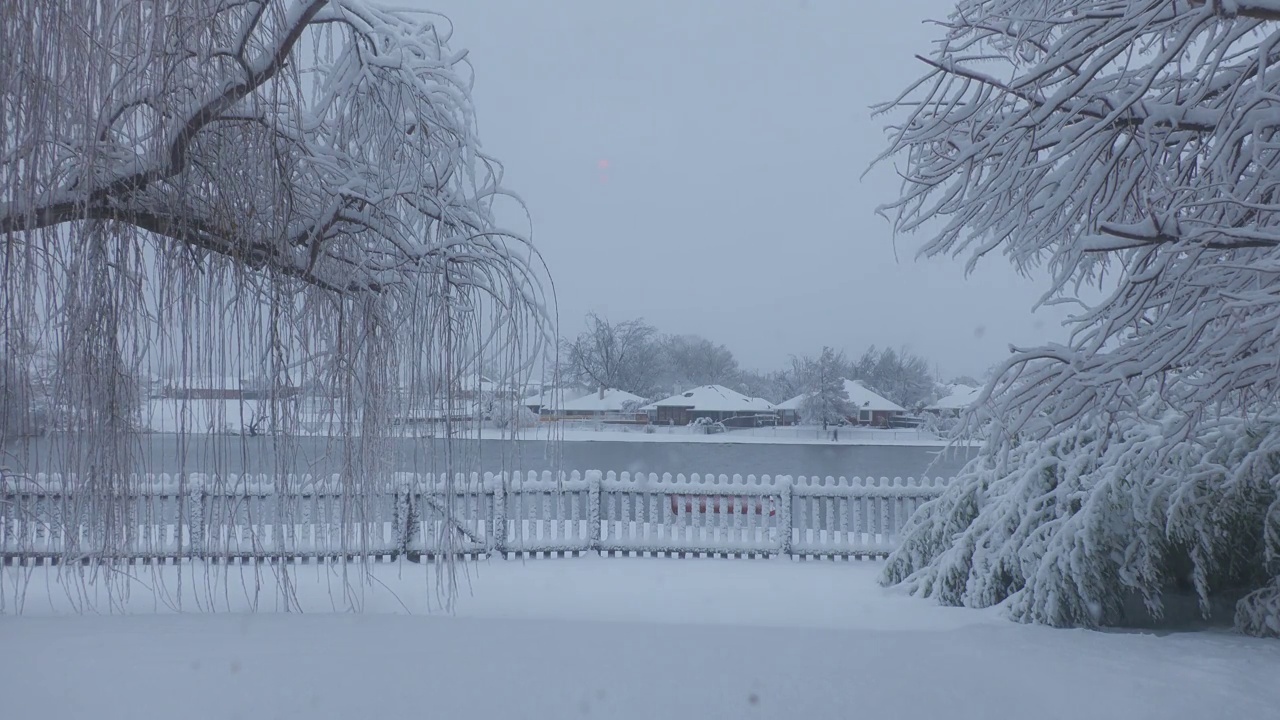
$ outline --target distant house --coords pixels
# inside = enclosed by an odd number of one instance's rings
[[[574,400],[589,394],[588,390],[575,387],[556,387],[546,386],[536,394],[525,397],[520,404],[535,414],[551,416],[555,414],[557,408],[561,407],[567,400]]]
[[[569,418],[603,418],[634,419],[640,406],[644,404],[645,399],[623,390],[602,388],[595,393],[590,393],[578,398],[563,402],[557,410],[557,414]]]
[[[859,382],[845,379],[845,386],[850,402],[858,411],[856,418],[850,416],[850,421],[857,424],[884,427],[889,426],[893,419],[907,414],[907,410],[901,406],[868,389]]]
[[[850,404],[856,410],[845,418],[849,423],[879,427],[886,427],[893,423],[895,419],[906,415],[906,409],[868,389],[859,382],[845,379],[844,385]],[[777,405],[783,421],[792,424],[799,422],[799,410],[808,394],[804,393]]]
[[[491,399],[499,397],[514,397],[514,390],[507,385],[494,380],[483,374],[476,373],[453,378],[453,386],[454,396],[469,399]]]
[[[620,422],[648,422],[648,416],[638,410],[646,399],[628,392],[611,388],[602,388],[595,392],[560,389],[524,399],[521,404],[545,418],[556,419],[595,419]]]
[[[923,409],[924,412],[941,417],[957,417],[970,407],[979,397],[982,389],[961,384],[951,385],[949,394]]]
[[[706,385],[686,391],[643,407],[657,424],[686,425],[702,417],[734,427],[751,427],[776,423],[777,415],[772,404],[763,398],[750,397],[720,385]]]
[[[171,380],[165,383],[159,394],[161,398],[187,400],[260,400],[290,398],[301,394],[302,389],[296,386],[282,385],[273,386],[269,381],[257,381],[232,377],[190,377]]]
[[[794,425],[799,423],[800,419],[800,407],[807,394],[802,394],[777,404],[776,403],[775,408],[779,418],[779,424],[786,425]]]

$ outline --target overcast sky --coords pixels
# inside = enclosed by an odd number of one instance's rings
[[[576,334],[588,310],[618,321],[642,316],[663,332],[700,334],[728,346],[746,368],[780,368],[791,354],[816,353],[825,343],[858,355],[867,345],[907,345],[947,374],[978,373],[1008,355],[1007,346],[1063,338],[1062,311],[1029,312],[1042,284],[1020,278],[1002,258],[992,258],[966,280],[961,260],[915,260],[921,237],[893,237],[890,224],[873,211],[898,189],[891,166],[860,175],[884,144],[883,119],[870,117],[869,105],[891,97],[923,71],[913,54],[926,52],[939,31],[921,20],[944,17],[953,4],[945,0],[870,3],[847,0],[417,0],[455,21],[454,49],[468,48],[477,76],[475,96],[483,147],[506,165],[508,186],[524,198],[532,215],[534,239],[550,267],[557,288],[562,334]]]

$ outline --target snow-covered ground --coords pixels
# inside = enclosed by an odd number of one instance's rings
[[[126,608],[148,614],[62,616],[69,603],[53,569],[5,569],[11,602],[13,572],[30,573],[24,617],[0,616],[0,689],[5,717],[184,718],[369,718],[396,717],[489,718],[982,718],[1274,718],[1280,702],[1280,644],[1213,631],[1164,635],[1057,630],[1011,624],[993,612],[943,608],[874,585],[878,563],[585,558],[487,562],[468,566],[454,614],[422,614],[434,601],[434,566],[378,566],[375,585],[356,587],[366,613],[331,612],[344,606],[340,580],[329,568],[299,567],[293,585],[306,614],[272,613],[276,576],[271,568],[234,568],[211,588],[204,567],[185,568],[183,591],[189,608],[197,597],[220,609],[245,610],[249,589],[262,584],[257,613],[175,614],[153,604],[153,593],[135,588]],[[175,596],[176,568],[135,568],[139,582],[159,583]]]

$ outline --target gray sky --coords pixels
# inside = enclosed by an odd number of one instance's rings
[[[893,197],[897,184],[890,166],[879,167],[862,180],[859,176],[884,143],[883,118],[870,118],[869,105],[890,98],[923,71],[913,54],[926,52],[939,29],[921,24],[925,17],[945,17],[950,0],[867,3],[848,0],[484,0],[417,0],[455,21],[454,49],[468,48],[477,74],[475,97],[483,146],[507,166],[507,185],[523,197],[532,213],[534,238],[556,281],[563,335],[575,334],[588,310],[619,320],[642,316],[664,332],[700,334],[730,347],[745,368],[769,369],[828,344],[856,355],[869,345],[907,345],[948,374],[980,372],[1007,355],[1007,346],[1062,338],[1061,310],[1029,312],[1040,286],[1017,276],[1001,257],[988,261],[966,280],[962,261],[913,259],[921,237],[898,237],[873,208]]]

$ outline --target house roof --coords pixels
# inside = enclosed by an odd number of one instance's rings
[[[521,405],[555,408],[561,407],[565,402],[578,399],[588,394],[587,390],[575,387],[562,387],[558,388],[544,387],[540,393],[526,397],[521,400]]]
[[[603,391],[603,398],[599,392],[589,393],[578,398],[562,402],[558,409],[564,411],[587,412],[620,412],[628,405],[638,405],[644,402],[644,398],[622,390],[609,388]]]
[[[950,393],[924,409],[938,411],[951,410],[962,410],[966,409],[975,402],[981,393],[982,389],[961,384],[957,384],[950,387]]]
[[[859,382],[845,379],[845,388],[851,402],[860,409],[876,411],[906,412],[905,408],[891,401],[868,389]]]
[[[695,411],[760,413],[773,411],[774,407],[770,402],[762,398],[750,397],[720,385],[705,385],[667,398],[645,406],[644,410],[652,410],[661,407],[678,407],[689,408]]]
[[[896,412],[906,412],[904,408],[868,389],[859,382],[845,379],[843,383],[851,405],[861,410]],[[797,411],[809,393],[803,393],[778,405],[777,409]]]
[[[482,374],[476,373],[472,373],[467,375],[456,377],[454,381],[456,386],[465,391],[470,390],[478,390],[482,392],[493,392],[501,389],[501,384]]]

